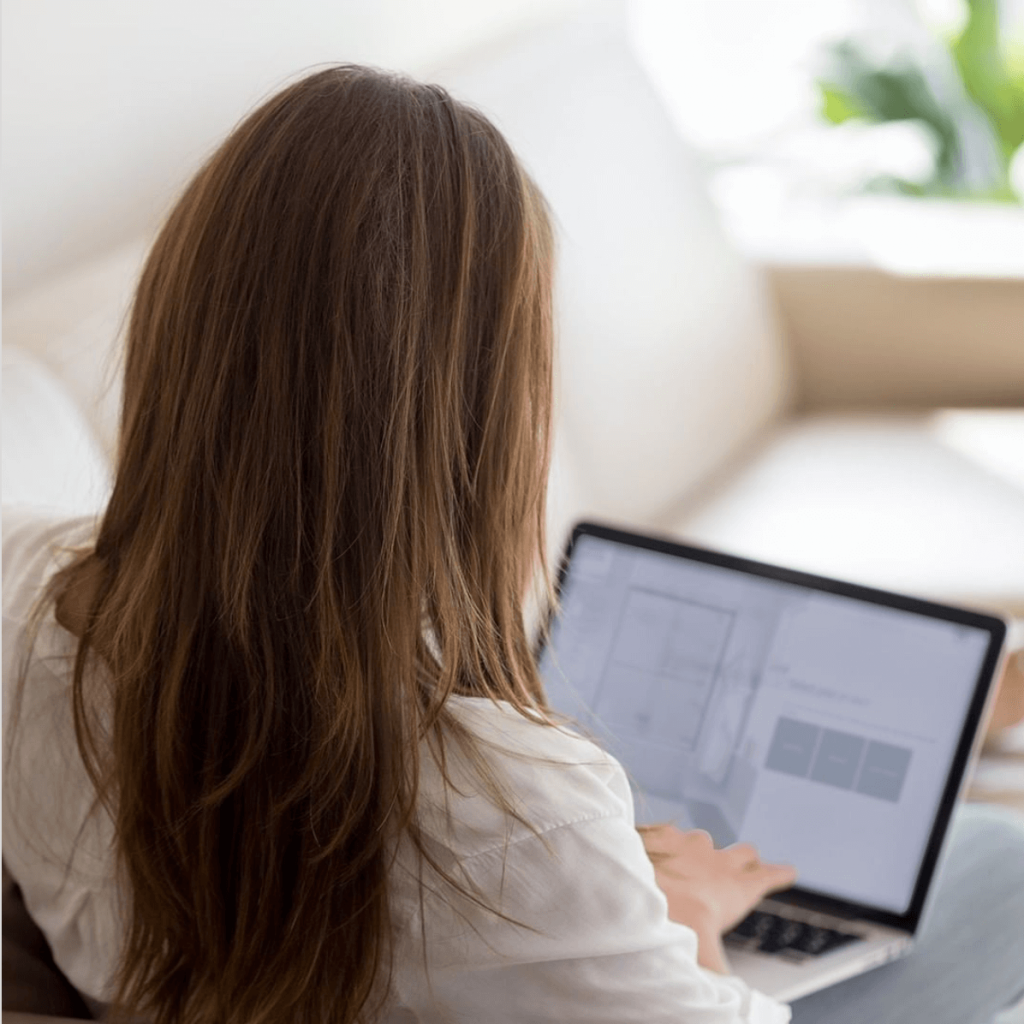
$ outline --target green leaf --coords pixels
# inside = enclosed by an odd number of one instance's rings
[[[855,118],[863,118],[867,115],[863,107],[851,96],[832,84],[819,82],[818,86],[821,93],[822,101],[821,113],[824,118],[833,124],[840,124]]]
[[[845,41],[831,49],[832,73],[830,87],[848,100],[866,120],[879,123],[901,120],[916,120],[924,123],[935,136],[938,143],[935,176],[941,184],[953,186],[959,176],[961,164],[957,128],[950,116],[942,109],[920,69],[907,63],[890,67],[879,67],[865,56],[854,44]]]
[[[829,47],[829,64],[823,78],[816,83],[822,98],[822,118],[836,125],[856,117],[873,124],[912,119],[924,124],[938,142],[934,172],[928,181],[917,183],[883,175],[867,185],[868,190],[989,201],[1020,202],[1008,181],[1009,159],[1024,142],[1024,49],[1000,42],[998,0],[969,0],[970,15],[961,35],[948,43],[968,97],[991,126],[990,151],[987,147],[980,163],[970,160],[964,146],[977,144],[976,113],[944,106],[921,67],[907,53],[882,65],[852,38]]]
[[[951,49],[967,93],[988,118],[995,131],[1005,158],[1009,158],[1024,141],[1024,79],[1017,65],[1019,54],[1004,53],[1000,45],[999,7],[997,0],[968,0],[970,13],[962,34],[954,42]]]

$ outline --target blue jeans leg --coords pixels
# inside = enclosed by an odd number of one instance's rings
[[[1024,995],[1024,817],[1003,808],[984,805],[965,805],[957,811],[953,825],[949,856],[938,886],[934,908],[910,956],[794,1002],[793,1024],[983,1024]]]

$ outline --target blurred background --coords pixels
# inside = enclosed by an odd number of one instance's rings
[[[635,0],[628,6],[632,41],[682,134],[701,156],[715,200],[736,243],[759,259],[868,261],[908,272],[1019,273],[1024,269],[1024,222],[1019,208],[1024,184],[1024,0]],[[427,75],[459,54],[480,50],[587,4],[587,0],[291,0],[181,0],[173,4],[139,4],[126,0],[3,0],[3,76],[4,292],[23,289],[53,270],[149,228],[208,148],[257,100],[303,67],[333,59],[364,61]],[[927,204],[902,204],[906,197],[927,198]]]
[[[748,251],[770,259],[865,260],[906,272],[1019,273],[1024,267],[1024,221],[1019,208],[1024,192],[1024,5],[1018,0],[783,0],[772,2],[677,3],[642,0],[633,8],[637,46],[667,99],[680,129],[705,156],[714,194],[737,238]],[[903,197],[928,198],[928,203],[899,203]]]

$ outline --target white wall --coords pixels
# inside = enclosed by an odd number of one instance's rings
[[[155,227],[174,196],[204,156],[248,109],[303,69],[322,62],[355,61],[429,75],[430,67],[580,5],[582,0],[8,0],[3,0],[2,110],[3,124],[3,291],[9,298],[63,267]]]

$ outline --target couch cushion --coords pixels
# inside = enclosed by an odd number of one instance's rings
[[[992,441],[996,433],[1011,439],[1021,430],[1024,413],[1014,410],[997,415],[990,411],[903,415],[815,415],[789,422],[768,437],[758,455],[696,509],[664,524],[693,542],[813,572],[940,599],[959,600],[1019,613],[1024,611],[1024,486],[1014,482],[1014,469],[1024,458],[1024,444],[1016,447],[1016,461],[1003,450],[1000,472],[989,453],[1000,448]]]
[[[3,348],[2,403],[2,494],[4,503],[46,507],[77,514],[96,512],[105,506],[111,484],[108,465],[88,423],[60,381],[40,362],[26,352],[5,344]]]
[[[134,288],[149,241],[136,240],[75,268],[23,294],[5,300],[3,312],[3,347],[13,346],[28,351],[46,364],[78,407],[108,458],[114,456],[120,399],[120,338]]]
[[[479,105],[509,138],[549,199],[557,223],[559,254],[557,305],[560,353],[560,430],[564,453],[573,466],[580,494],[576,512],[642,521],[675,502],[740,449],[772,419],[782,402],[784,372],[782,352],[759,274],[730,248],[706,193],[696,157],[685,147],[629,46],[619,5],[596,5],[560,28],[545,28],[501,50],[441,71],[439,76],[456,95]]]

